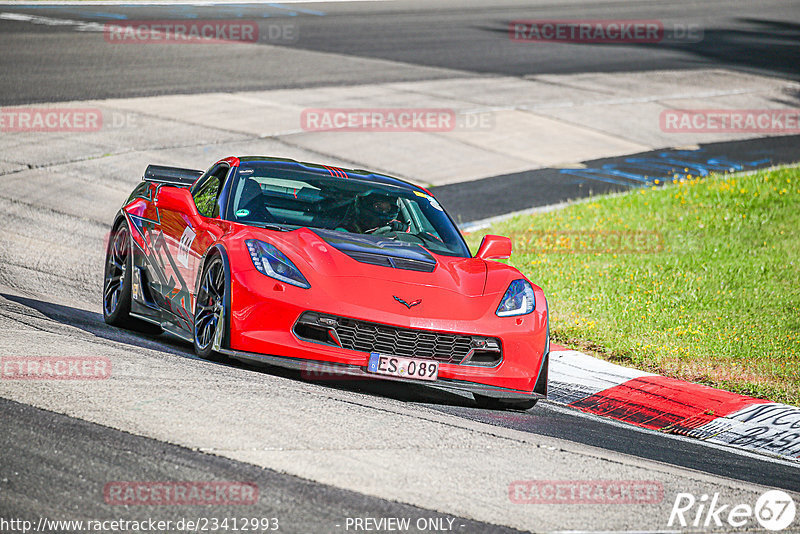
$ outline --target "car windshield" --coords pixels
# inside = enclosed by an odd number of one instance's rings
[[[232,191],[232,220],[240,223],[284,229],[303,227],[373,235],[422,246],[434,253],[453,256],[470,257],[469,251],[460,234],[437,201],[430,195],[414,189],[352,178],[342,178],[294,169],[278,168],[272,165],[243,164],[237,171]]]

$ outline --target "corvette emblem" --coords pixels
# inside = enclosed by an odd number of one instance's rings
[[[395,300],[404,305],[409,309],[410,309],[415,306],[420,304],[422,301],[422,299],[418,299],[410,303],[407,302],[399,297],[395,296],[393,296]]]

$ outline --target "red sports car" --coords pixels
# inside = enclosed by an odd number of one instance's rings
[[[487,235],[473,257],[454,223],[430,192],[401,180],[363,170],[351,170],[269,157],[230,157],[216,163],[206,172],[150,165],[115,219],[107,250],[102,308],[107,323],[123,327],[164,330],[192,342],[198,355],[208,358],[224,356],[287,367],[418,383],[472,395],[480,406],[528,409],[546,395],[549,346],[547,302],[542,291],[514,268],[491,259],[510,257],[510,239]]]

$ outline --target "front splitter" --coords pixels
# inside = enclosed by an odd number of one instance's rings
[[[354,377],[365,379],[383,380],[406,383],[429,387],[464,396],[476,394],[499,399],[519,400],[542,399],[546,396],[533,392],[528,392],[466,381],[443,378],[432,381],[422,381],[374,374],[366,371],[365,367],[328,362],[262,354],[226,349],[220,349],[220,353],[240,361],[261,363],[296,370],[314,373],[325,374],[333,381],[338,377],[345,379]]]

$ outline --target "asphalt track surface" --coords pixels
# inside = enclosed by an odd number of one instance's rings
[[[115,520],[141,521],[148,516],[136,507],[121,506],[105,500],[104,489],[111,473],[122,481],[157,481],[167,480],[190,481],[229,481],[255,484],[258,489],[257,505],[173,506],[162,507],[149,515],[159,521],[172,521],[174,526],[182,519],[241,517],[276,520],[281,532],[313,533],[343,530],[347,517],[396,517],[409,518],[413,527],[420,518],[433,518],[446,521],[463,533],[510,533],[519,531],[505,527],[477,522],[319,484],[243,463],[200,453],[10,401],[0,399],[0,445],[2,449],[0,517],[25,519],[37,524],[40,518],[102,521]],[[425,532],[412,527],[408,532]]]
[[[544,168],[435,187],[432,192],[457,222],[467,228],[475,222],[512,213],[550,206],[596,195],[621,192],[633,188],[653,185],[657,179],[664,185],[676,177],[703,176],[711,172],[739,172],[796,162],[800,156],[800,135],[783,136],[704,144],[690,150],[671,148],[584,162],[580,169]]]
[[[602,72],[722,66],[798,79],[798,5],[786,2],[671,4],[637,2],[624,5],[625,18],[659,18],[674,22],[701,21],[706,27],[703,43],[668,46],[597,46],[555,45],[544,50],[508,43],[507,22],[519,18],[572,18],[577,10],[583,18],[619,18],[620,3],[531,4],[486,8],[477,3],[442,2],[433,7],[421,2],[349,4],[304,4],[300,7],[272,9],[275,19],[293,10],[302,38],[285,48],[325,53],[305,56],[308,62],[287,64],[278,47],[265,52],[257,45],[234,45],[229,49],[153,45],[153,49],[105,46],[101,36],[68,27],[0,19],[0,103],[7,105],[124,96],[329,85],[446,77],[453,73],[532,75],[540,73]],[[259,481],[264,507],[259,513],[301,518],[305,522],[285,531],[332,531],[331,523],[347,515],[429,517],[433,512],[328,486],[133,435],[5,400],[0,401],[0,516],[35,517],[68,511],[90,519],[120,516],[120,511],[103,505],[99,492],[111,475],[118,480],[167,479],[243,479]],[[528,412],[500,412],[476,409],[469,401],[435,395],[421,388],[406,390],[367,383],[328,386],[378,399],[396,399],[466,419],[568,441],[736,480],[799,491],[800,469],[791,464],[621,425],[544,402]],[[95,303],[100,284],[96,257],[78,260],[53,277],[42,257],[48,250],[41,247],[5,254],[2,284],[11,287],[1,298],[4,321],[13,316],[8,307],[20,308],[41,317],[25,322],[30,330],[78,329],[119,347],[145,345],[169,358],[186,358],[186,366],[195,364],[188,345],[163,337],[157,340],[107,327],[99,314],[55,302],[80,297]],[[116,20],[109,13],[137,19],[177,17],[176,12],[160,8],[49,8],[1,7],[0,12],[87,21]],[[55,241],[53,223],[61,215],[38,201],[22,200],[5,198],[6,230],[16,224],[29,225],[22,232]],[[337,69],[341,56],[397,61],[405,64],[363,65],[360,71]],[[242,6],[239,14],[214,12],[213,18],[263,17],[265,10]],[[93,235],[103,223],[88,215],[85,219],[68,221],[81,231]],[[456,518],[468,531],[489,532],[495,527]],[[297,376],[279,369],[258,369],[262,373],[302,383]],[[441,190],[446,205],[457,204],[457,190]],[[251,372],[249,365],[224,365],[233,374]],[[464,213],[464,217],[492,216],[501,208],[496,206],[484,212]],[[547,202],[582,196],[577,188]],[[223,515],[228,511],[203,508],[202,515]],[[97,245],[80,235],[78,245]],[[597,186],[593,191],[614,190],[619,186]],[[126,510],[130,517],[142,517],[142,511]],[[513,175],[497,183],[515,183]]]
[[[481,2],[474,0],[428,2],[420,0],[368,2],[236,5],[218,7],[168,6],[40,6],[0,5],[0,105],[151,95],[344,85],[476,75],[536,76],[540,74],[598,72],[626,72],[671,69],[727,68],[800,80],[800,8],[796,2],[776,0],[753,2],[740,1],[668,2],[567,1]],[[537,44],[512,42],[508,35],[509,22],[521,19],[643,19],[660,21],[667,27],[699,25],[703,32],[702,41],[631,44]],[[188,20],[251,20],[259,23],[263,39],[257,44],[234,44],[224,47],[153,44],[131,46],[105,42],[102,31],[86,31],[79,23],[103,24],[139,20]],[[297,39],[269,40],[269,26],[291,23],[297,30]],[[36,21],[13,19],[19,14],[38,17]]]
[[[233,477],[240,472],[267,482],[258,487],[272,489],[260,500],[265,507],[291,493],[292,509],[267,508],[264,513],[313,522],[293,525],[300,531],[311,526],[325,527],[318,531],[332,531],[330,520],[371,512],[371,516],[395,513],[402,517],[430,516],[434,512],[402,506],[377,499],[358,498],[353,493],[326,486],[312,490],[310,483],[268,471],[258,476],[259,469],[199,452],[167,445],[6,400],[0,401],[3,434],[0,440],[0,479],[4,481],[2,505],[24,517],[37,517],[59,502],[71,505],[59,511],[74,511],[87,518],[102,518],[117,507],[104,507],[96,491],[110,480],[245,480]],[[385,398],[487,424],[559,439],[726,478],[795,491],[800,490],[800,470],[795,464],[723,447],[714,447],[686,438],[636,428],[544,401],[527,412],[486,410],[475,407],[471,400],[413,385],[401,385],[379,381],[326,381],[325,387],[371,398],[378,403]],[[100,314],[37,299],[3,293],[3,318],[12,317],[8,304],[25,311],[27,324],[43,331],[79,329],[96,338],[120,346],[162,349],[164,357],[183,359],[186,366],[196,365],[191,345],[166,335],[154,337],[120,330],[104,324]],[[299,386],[307,382],[295,371],[230,361],[216,364],[233,373],[255,372],[287,379]],[[117,461],[128,457],[129,450],[138,451],[134,462]],[[221,517],[224,510],[206,510],[206,514]],[[173,471],[188,466],[194,471]],[[465,532],[481,532],[484,526]],[[142,511],[129,517],[142,518]],[[45,485],[45,479],[57,482]]]

